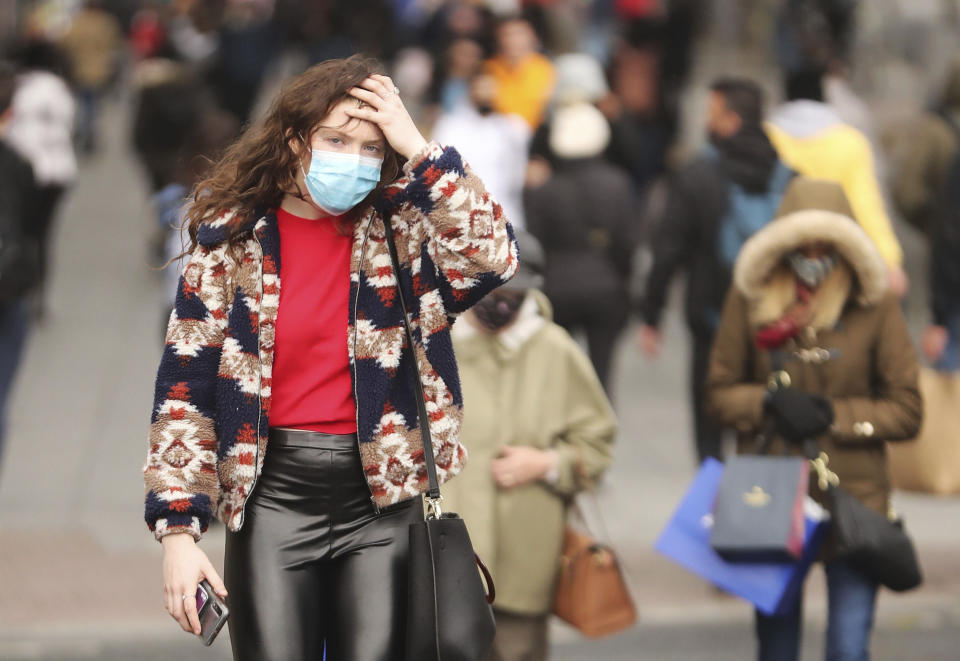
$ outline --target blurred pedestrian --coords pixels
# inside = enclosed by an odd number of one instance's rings
[[[946,215],[934,224],[931,234],[931,266],[930,293],[932,322],[924,333],[923,346],[925,357],[940,370],[960,372],[960,259],[960,218],[956,215],[960,207],[952,206]],[[957,188],[953,188],[950,195],[956,205]]]
[[[660,145],[661,166],[665,154],[676,139],[680,124],[680,100],[686,86],[692,59],[692,51],[699,15],[703,13],[701,0],[672,0],[666,10],[666,19],[648,16],[631,21],[624,28],[622,38],[615,42],[608,67],[608,71],[611,87],[626,119],[634,124],[637,131],[644,135],[647,149],[654,145]],[[641,170],[638,174],[642,178],[645,171]],[[629,160],[629,154],[622,157]]]
[[[555,158],[554,170],[542,186],[528,189],[525,198],[526,221],[529,231],[540,240],[546,253],[545,292],[555,309],[555,321],[572,333],[584,330],[591,360],[606,391],[610,393],[613,350],[628,320],[628,285],[632,271],[632,256],[639,239],[639,216],[630,179],[622,170],[605,160],[604,155],[610,140],[610,127],[605,117],[591,103],[578,103],[558,109],[551,118],[549,144]]]
[[[561,55],[554,60],[555,82],[551,103],[546,119],[534,132],[529,149],[530,170],[534,175],[528,178],[528,184],[534,186],[541,185],[552,169],[556,157],[550,146],[550,134],[552,114],[560,107],[582,102],[595,104],[611,94],[600,62],[589,55],[577,53]],[[607,150],[607,156],[618,148],[611,138]],[[544,173],[538,176],[538,170]]]
[[[12,105],[16,84],[15,69],[8,63],[0,61],[0,455],[2,455],[3,441],[6,429],[6,410],[28,333],[29,321],[26,296],[34,285],[39,273],[39,249],[35,237],[29,230],[32,223],[36,191],[31,164],[9,146],[6,140],[13,113]]]
[[[873,242],[853,219],[851,209],[840,185],[797,177],[788,190],[777,219],[754,235],[742,250],[735,267],[734,283],[726,302],[711,359],[708,381],[708,406],[719,422],[739,430],[739,452],[756,452],[758,435],[769,429],[776,430],[769,451],[801,453],[803,442],[815,439],[845,490],[882,516],[887,516],[891,498],[885,443],[913,439],[920,426],[922,410],[915,353],[897,297],[890,293],[887,267]],[[878,585],[847,560],[837,559],[828,544],[824,557],[828,592],[826,655],[827,660],[867,660]],[[802,606],[800,600],[789,615],[771,617],[756,613],[760,661],[797,661],[802,637]],[[829,507],[825,494],[811,480],[811,495]]]
[[[155,7],[148,5],[139,9],[132,18],[128,34],[130,47],[135,57],[139,59],[146,59],[158,56],[166,43],[167,36],[166,26],[160,11]]]
[[[947,192],[945,188],[951,168],[960,152],[960,55],[951,64],[944,89],[934,107],[904,127],[903,136],[895,148],[895,166],[890,187],[893,199],[903,218],[916,228],[929,235],[933,229],[942,196]]]
[[[470,105],[470,82],[483,66],[483,47],[475,39],[461,38],[455,40],[449,45],[440,59],[434,75],[431,92],[432,102],[439,105],[441,113],[449,114],[459,110],[461,106]]]
[[[553,97],[553,109],[584,101],[593,104],[607,117],[612,137],[604,154],[607,161],[624,169],[634,181],[637,199],[642,200],[648,186],[663,170],[666,143],[661,128],[655,121],[649,122],[628,111],[618,95],[610,90],[601,63],[590,55],[575,53],[558,56],[555,61],[556,81]],[[552,167],[555,159],[550,146],[550,118],[535,131],[530,148],[530,158],[537,166],[546,165]],[[531,183],[537,183],[535,173]]]
[[[504,114],[515,114],[524,118],[534,131],[542,121],[554,87],[554,69],[549,59],[538,51],[539,40],[533,28],[528,21],[520,17],[508,17],[500,22],[496,29],[498,50],[496,55],[486,63],[485,69],[497,82],[497,96],[494,103],[494,110]]]
[[[220,12],[222,8],[218,3],[190,2],[171,6],[172,16],[168,19],[166,27],[167,39],[170,55],[178,60],[189,64],[199,72],[206,72],[214,65],[219,41],[217,30],[221,19]]]
[[[101,0],[86,0],[82,9],[75,15],[69,29],[59,42],[71,64],[71,79],[75,86],[78,98],[77,143],[82,153],[93,153],[97,144],[97,124],[102,96],[108,86],[114,79],[119,68],[122,49],[124,45],[122,28],[115,17],[103,9]]]
[[[441,3],[429,15],[419,32],[417,40],[423,47],[433,54],[436,61],[440,62],[449,48],[462,40],[468,40],[480,44],[484,54],[492,52],[496,49],[494,31],[495,33],[496,18],[489,4],[474,3],[468,0],[454,0]]]
[[[722,458],[722,429],[705,412],[705,387],[709,354],[731,278],[734,263],[744,242],[774,217],[793,173],[783,164],[763,130],[763,92],[756,83],[743,79],[719,79],[711,87],[706,123],[710,143],[702,153],[670,178],[667,202],[652,237],[653,262],[639,311],[643,322],[639,332],[640,347],[648,357],[660,356],[662,315],[673,278],[681,270],[686,273],[686,318],[691,340],[690,383],[695,442],[699,464],[707,457]]]
[[[462,105],[456,110],[441,116],[434,128],[432,136],[438,143],[455,146],[483,180],[489,191],[502,206],[506,216],[517,229],[525,226],[522,197],[528,149],[531,133],[528,125],[520,116],[500,114],[492,106],[497,93],[497,82],[491,75],[481,73],[472,77],[469,86],[469,105]]]
[[[425,142],[403,105],[398,89],[373,61],[354,57],[318,64],[288,83],[261,122],[249,127],[196,188],[187,216],[191,258],[184,270],[157,378],[145,476],[145,520],[164,548],[163,581],[166,608],[186,632],[200,633],[194,596],[199,579],[206,577],[221,596],[230,589],[230,635],[235,660],[321,658],[361,661],[394,658],[404,647],[408,527],[423,517],[419,494],[427,488],[418,424],[430,424],[440,482],[459,474],[467,453],[458,438],[463,404],[450,335],[452,320],[511,277],[518,263],[510,224],[455,149]],[[227,525],[224,584],[197,543],[214,515]],[[404,288],[419,341],[405,349],[396,286]],[[401,272],[391,269],[384,218],[391,218]],[[418,420],[413,380],[422,379],[430,420]]]
[[[960,149],[957,149],[941,182],[928,228],[930,247],[930,295],[932,322],[924,334],[923,347],[926,358],[940,370],[956,372],[960,370]]]
[[[506,286],[487,296],[453,327],[454,346],[461,368],[464,397],[471,403],[464,417],[463,439],[471,451],[471,468],[446,488],[445,503],[465,518],[477,553],[486,559],[497,587],[496,612],[497,627],[493,661],[540,661],[548,658],[548,626],[558,574],[567,510],[575,493],[591,486],[611,462],[611,445],[616,429],[614,414],[593,369],[580,348],[562,328],[551,321],[551,306],[539,289],[542,283],[543,252],[532,237],[520,232],[518,242],[523,261],[517,276]]]
[[[778,59],[781,69],[788,74],[826,66],[833,62],[848,62],[856,30],[856,12],[858,4],[855,0],[781,0],[777,11],[775,36]]]
[[[875,161],[869,142],[862,133],[842,122],[834,110],[824,102],[822,69],[809,69],[788,74],[785,80],[785,91],[788,102],[776,109],[766,126],[768,134],[783,161],[800,174],[841,184],[853,210],[854,217],[877,247],[888,266],[892,292],[902,297],[908,289],[907,277],[902,266],[903,254],[886,210],[875,167]]]
[[[36,280],[32,313],[38,318],[46,314],[46,288],[49,280],[54,223],[65,192],[77,176],[77,163],[73,145],[73,133],[75,117],[75,101],[65,81],[54,71],[38,67],[24,71],[19,77],[13,100],[12,115],[7,137],[9,144],[31,163],[37,185],[36,198],[32,208],[30,221],[26,229],[39,249],[39,272]]]
[[[166,269],[166,295],[163,300],[164,326],[175,301],[182,264],[177,258],[184,252],[184,237],[181,231],[189,192],[215,158],[239,133],[239,124],[232,114],[218,108],[213,96],[200,79],[187,68],[169,60],[154,58],[139,63],[134,74],[135,95],[133,129],[133,146],[149,176],[157,221],[152,247],[156,260],[162,264],[175,259],[177,266]]]
[[[48,35],[49,27],[38,17],[34,15],[26,17],[20,38],[11,44],[8,54],[11,62],[17,70],[22,72],[26,71],[41,70],[53,73],[69,83],[70,69],[69,63],[61,48]]]
[[[225,2],[217,29],[217,48],[208,73],[208,83],[214,91],[219,106],[232,114],[242,125],[250,119],[265,74],[278,52],[279,35],[272,20],[272,5],[242,0]]]

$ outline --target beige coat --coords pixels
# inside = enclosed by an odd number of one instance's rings
[[[117,58],[121,49],[123,35],[119,24],[115,18],[105,11],[97,9],[83,9],[75,18],[61,42],[62,47],[71,60],[73,75],[77,84],[84,89],[101,89],[109,82],[117,67]]]
[[[444,506],[464,517],[476,550],[492,572],[497,589],[497,608],[521,614],[544,614],[550,612],[559,562],[567,507],[573,495],[597,479],[611,461],[611,445],[616,429],[613,411],[587,357],[563,329],[553,323],[549,304],[541,292],[531,290],[514,325],[497,335],[484,334],[463,318],[454,326],[453,335],[463,388],[464,408],[462,439],[470,452],[470,461],[460,476],[443,486]],[[490,465],[502,445],[522,445],[557,451],[560,469],[553,484],[543,482],[503,491],[492,480]]]
[[[793,273],[784,265],[783,256],[797,247],[817,241],[833,244],[842,261],[819,288],[815,297],[813,323],[785,347],[785,367],[793,388],[827,397],[833,405],[836,419],[830,430],[818,439],[843,487],[876,511],[887,512],[890,491],[885,442],[912,439],[917,433],[922,415],[915,354],[898,301],[888,293],[885,264],[865,233],[844,212],[835,185],[798,178],[787,194],[780,216],[746,243],[735,267],[734,284],[727,300],[713,350],[708,377],[708,404],[715,417],[739,431],[741,451],[753,451],[764,424],[763,405],[767,382],[773,367],[769,352],[756,348],[753,337],[758,328],[780,317],[796,297]],[[814,485],[811,494],[823,499]]]

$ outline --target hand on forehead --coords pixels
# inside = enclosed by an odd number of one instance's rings
[[[349,98],[341,101],[334,106],[329,113],[313,130],[310,137],[310,141],[312,149],[329,149],[332,136],[339,138],[344,147],[356,146],[361,147],[378,142],[381,149],[387,144],[383,133],[379,126],[370,121],[351,117],[346,112],[346,108],[357,108],[360,103],[357,99]]]

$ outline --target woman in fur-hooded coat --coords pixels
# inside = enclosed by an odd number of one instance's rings
[[[891,490],[884,442],[913,439],[921,423],[922,405],[917,383],[918,370],[914,349],[897,299],[888,290],[886,267],[877,249],[856,222],[840,186],[823,181],[797,177],[788,190],[776,219],[746,243],[734,268],[734,284],[727,299],[713,349],[708,378],[709,407],[719,421],[738,430],[741,452],[757,452],[757,439],[769,421],[776,432],[771,452],[779,452],[786,441],[799,453],[802,441],[815,438],[844,488],[875,511],[887,513]],[[843,562],[828,559],[826,566],[830,596],[827,659],[866,660],[877,586]],[[759,618],[760,659],[796,659],[800,626],[799,609],[788,618]],[[815,480],[811,480],[811,495],[824,502]],[[770,379],[778,369],[787,374]]]

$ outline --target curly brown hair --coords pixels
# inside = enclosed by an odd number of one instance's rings
[[[186,213],[185,224],[189,237],[189,243],[184,254],[192,253],[198,244],[197,233],[202,223],[231,210],[236,214],[230,222],[229,243],[233,244],[253,215],[279,207],[286,193],[298,194],[296,176],[300,158],[289,146],[289,139],[301,139],[308,150],[312,134],[335,105],[350,97],[349,91],[372,74],[381,73],[383,68],[377,60],[356,55],[345,59],[331,60],[315,65],[286,84],[264,118],[258,124],[248,127],[213,166],[208,176],[196,184],[192,193],[192,202]],[[379,185],[367,199],[397,178],[401,164],[399,155],[388,144],[384,157]],[[365,205],[361,203],[345,216],[345,223],[352,223]]]

